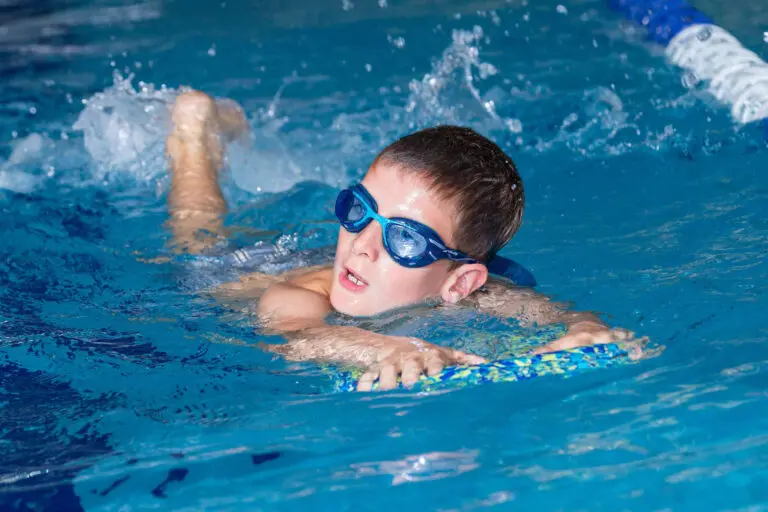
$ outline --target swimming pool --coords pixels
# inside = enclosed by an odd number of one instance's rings
[[[10,3],[1,23],[0,140],[13,142],[0,153],[0,294],[0,509],[16,510],[119,510],[121,506],[184,510],[388,509],[469,510],[492,507],[527,510],[765,510],[768,505],[768,329],[765,324],[768,233],[768,154],[760,128],[734,126],[727,111],[699,88],[683,88],[680,71],[664,62],[661,52],[601,1],[537,2],[301,2],[149,2]],[[513,156],[525,180],[528,206],[522,230],[505,251],[535,272],[541,291],[606,314],[611,322],[650,337],[662,353],[641,363],[573,376],[432,393],[328,394],[326,374],[311,365],[286,364],[250,346],[267,339],[248,328],[247,317],[186,290],[179,267],[154,259],[164,254],[166,105],[181,84],[240,100],[248,112],[257,138],[252,147],[234,149],[225,187],[240,241],[275,240],[289,248],[319,247],[334,241],[331,203],[338,186],[359,176],[382,145],[416,128],[446,122],[467,124],[492,137]],[[755,0],[737,10],[710,1],[699,5],[752,48],[765,56],[768,9]],[[430,317],[395,318],[390,323],[416,332],[440,326],[440,336],[466,339],[500,327],[485,319]]]

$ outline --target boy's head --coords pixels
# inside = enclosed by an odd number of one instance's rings
[[[433,229],[449,248],[458,250],[481,262],[487,261],[511,239],[521,224],[524,205],[522,181],[511,159],[494,143],[470,129],[452,126],[441,126],[416,132],[391,144],[377,156],[361,183],[377,203],[379,214],[387,218],[397,217],[415,220]],[[335,309],[348,315],[367,316],[435,297],[454,303],[468,296],[486,282],[488,271],[482,263],[457,264],[444,258],[422,268],[409,268],[396,263],[384,247],[381,223],[373,220],[358,234],[340,228],[330,298]]]

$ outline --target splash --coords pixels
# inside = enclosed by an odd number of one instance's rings
[[[47,176],[52,176],[55,171],[49,155],[54,142],[42,135],[34,133],[25,138],[15,141],[12,151],[7,161],[0,165],[0,189],[8,190],[13,192],[26,194],[34,192],[43,182]],[[39,168],[38,172],[32,171]]]
[[[137,88],[133,86],[134,75],[125,77],[115,72],[113,85],[84,101],[85,107],[72,127],[83,134],[84,145],[91,160],[93,178],[109,183],[125,178],[163,188],[168,174],[168,165],[165,153],[165,140],[171,128],[170,112],[175,98],[185,89],[176,89],[140,82]],[[336,174],[314,172],[312,162],[301,158],[303,148],[309,146],[299,133],[286,133],[285,126],[290,120],[290,116],[281,114],[281,96],[286,86],[302,80],[294,77],[286,79],[265,110],[256,114],[251,122],[254,135],[231,145],[227,155],[227,171],[224,176],[223,185],[230,197],[236,197],[239,190],[255,194],[284,191],[307,179],[337,183]],[[230,179],[236,186],[235,190],[227,184]]]
[[[105,180],[114,175],[131,175],[138,181],[152,181],[165,171],[164,141],[170,126],[169,107],[179,91],[162,86],[158,89],[151,84],[139,83],[139,89],[132,86],[133,74],[125,77],[116,72],[114,76],[114,85],[84,101],[85,107],[74,124],[72,129],[82,132],[86,149],[93,161],[96,177]]]
[[[483,29],[479,26],[475,26],[472,31],[454,30],[452,34],[452,42],[439,59],[433,63],[432,70],[419,80],[412,80],[409,85],[410,95],[405,110],[410,115],[409,124],[412,129],[440,123],[465,124],[469,121],[490,123],[489,128],[507,127],[512,131],[521,131],[521,123],[518,119],[504,118],[497,113],[494,92],[485,97],[480,91],[477,84],[500,73],[493,64],[480,60],[480,44],[484,37]]]

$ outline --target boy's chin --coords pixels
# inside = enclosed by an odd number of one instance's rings
[[[388,311],[396,307],[384,305],[381,301],[367,293],[355,296],[343,289],[332,289],[329,297],[331,305],[335,311],[344,315],[355,317],[368,317],[375,316]]]
[[[363,317],[374,316],[387,310],[385,309],[380,309],[368,304],[366,300],[355,299],[344,297],[339,297],[332,294],[330,299],[331,305],[335,311],[344,315],[356,317]]]

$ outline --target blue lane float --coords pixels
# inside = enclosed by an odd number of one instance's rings
[[[768,141],[768,64],[755,53],[747,49],[732,34],[715,24],[712,19],[683,0],[608,0],[608,5],[625,16],[625,18],[646,28],[648,32],[648,38],[666,47],[666,55],[671,62],[687,71],[694,80],[708,82],[709,91],[720,101],[730,106],[733,119],[742,124],[762,122],[764,136]]]

